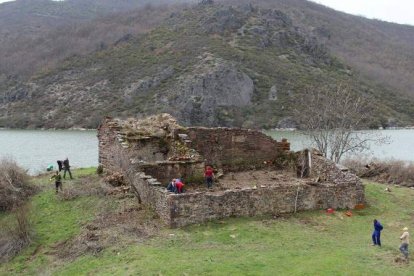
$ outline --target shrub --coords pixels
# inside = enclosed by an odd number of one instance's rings
[[[23,249],[30,244],[31,240],[32,233],[32,229],[31,224],[29,219],[30,211],[30,205],[25,205],[13,211],[14,215],[15,221],[8,225],[3,225],[0,229],[0,263],[6,262],[19,253]]]
[[[102,175],[104,171],[103,166],[101,165],[99,165],[96,170],[96,172],[98,175]]]
[[[382,161],[376,160],[369,162],[363,159],[358,160],[356,159],[349,159],[344,161],[344,165],[348,167],[352,172],[363,178],[370,178],[381,183],[392,184],[396,184],[410,187],[414,186],[414,163],[407,162],[394,160]]]
[[[16,162],[11,159],[1,159],[0,162],[0,210],[10,210],[22,204],[29,196],[33,194],[36,190],[34,186],[30,185],[29,180],[29,176],[26,171],[17,165]]]

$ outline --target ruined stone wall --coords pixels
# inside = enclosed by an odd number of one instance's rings
[[[225,128],[188,128],[186,132],[191,141],[191,146],[201,154],[205,158],[206,164],[211,164],[215,166],[230,170],[257,168],[262,167],[264,161],[276,160],[280,151],[289,150],[290,146],[288,142],[277,142],[270,137],[260,132],[252,130]]]
[[[363,186],[345,185],[337,185],[329,184],[315,186],[311,185],[289,186],[284,185],[272,187],[254,189],[250,188],[211,193],[197,193],[174,195],[168,195],[168,201],[169,207],[164,210],[169,210],[170,218],[165,221],[170,227],[181,227],[185,225],[234,216],[253,216],[270,214],[291,213],[295,211],[295,203],[297,195],[297,201],[296,210],[299,211],[332,208],[354,208],[356,204],[361,203],[360,199],[363,198]],[[168,218],[168,214],[162,216]]]
[[[133,147],[130,145],[123,144],[123,140],[119,137],[118,133],[120,129],[109,119],[106,119],[98,129],[99,149],[99,163],[104,167],[104,171],[109,173],[114,172],[122,172],[127,183],[131,186],[139,201],[141,203],[154,209],[168,226],[171,219],[167,197],[168,193],[163,185],[157,179],[142,172],[141,169],[142,164],[136,160],[138,156]]]
[[[234,216],[252,216],[269,214],[290,213],[295,211],[295,201],[297,211],[331,208],[354,208],[356,204],[364,203],[364,188],[361,182],[355,175],[342,171],[331,162],[316,154],[312,154],[310,168],[309,184],[291,185],[284,184],[279,186],[227,190],[225,191],[187,193],[176,195],[167,192],[164,185],[172,178],[200,171],[204,168],[202,161],[190,162],[168,161],[156,162],[152,164],[142,164],[139,159],[139,155],[133,145],[123,143],[123,138],[119,136],[119,129],[116,123],[108,118],[99,129],[98,133],[99,141],[99,161],[104,167],[104,171],[118,171],[124,174],[126,180],[132,187],[140,202],[154,209],[166,225],[173,227],[177,227],[209,220]],[[278,143],[260,132],[225,128],[215,129],[191,128],[186,131],[191,141],[191,145],[204,156],[209,163],[231,169],[241,165],[236,162],[248,162],[249,166],[261,166],[263,162],[276,159],[281,151],[288,149],[288,143]]]
[[[327,159],[320,155],[314,153],[311,155],[310,174],[311,178],[317,178],[321,181],[327,181],[333,183],[337,185],[347,185],[353,183],[356,185],[362,185],[361,179],[354,174],[348,171],[344,171],[340,168],[332,161]]]
[[[162,143],[162,139],[155,137],[151,137],[146,139],[133,140],[129,140],[128,142],[130,149],[131,153],[133,153],[135,159],[142,162],[151,162],[162,161],[166,159],[168,152],[168,148]]]
[[[174,178],[180,178],[187,182],[192,180],[196,180],[203,177],[204,171],[204,162],[200,161],[166,161],[164,162],[158,162],[154,164],[147,164],[140,167],[145,174],[152,176],[161,182],[161,183],[166,184]]]
[[[113,124],[110,118],[106,118],[102,124],[98,129],[98,135],[97,133],[99,143],[98,148],[99,146],[99,164],[104,167],[106,171],[118,171],[120,164],[120,154],[122,151],[122,147],[117,141],[117,136],[116,132],[120,128],[115,124]]]
[[[170,192],[167,192],[166,188],[162,186],[160,182],[152,177],[141,172],[136,172],[128,171],[126,174],[126,179],[131,185],[133,191],[136,195],[140,203],[145,205],[151,208],[159,215],[161,220],[167,225],[171,225],[171,219],[169,203],[168,197]]]

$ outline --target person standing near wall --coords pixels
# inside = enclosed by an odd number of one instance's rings
[[[376,219],[375,218],[373,222],[374,226],[374,230],[372,236],[373,244],[372,244],[373,246],[377,245],[381,247],[381,239],[380,241],[381,232],[383,229],[383,227],[380,222]]]
[[[208,189],[212,188],[213,184],[214,172],[212,167],[211,166],[207,166],[204,173],[205,179],[207,186]]]
[[[406,260],[407,264],[409,261],[409,254],[408,250],[409,240],[409,235],[408,228],[406,227],[404,227],[403,230],[404,231],[401,237],[400,236],[401,244],[399,248],[399,249],[404,256]]]

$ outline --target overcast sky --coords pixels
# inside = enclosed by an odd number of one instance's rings
[[[361,15],[370,18],[380,19],[385,21],[414,25],[414,0],[311,0],[313,1],[338,10],[357,15]]]
[[[310,0],[331,7],[338,10],[357,15],[361,15],[370,18],[374,18],[397,23],[414,25],[414,0]],[[8,0],[0,0],[0,3],[10,1]]]

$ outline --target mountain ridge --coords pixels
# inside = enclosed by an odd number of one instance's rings
[[[262,6],[247,3],[232,6],[227,4],[201,5],[175,10],[160,23],[147,32],[132,36],[125,36],[112,46],[96,51],[89,55],[69,58],[58,67],[43,71],[24,84],[15,80],[8,80],[0,106],[0,125],[11,127],[95,127],[103,116],[108,115],[124,117],[145,115],[160,112],[170,112],[186,125],[235,126],[262,128],[276,127],[287,122],[294,122],[291,112],[295,101],[308,85],[348,82],[352,83],[355,91],[363,95],[373,96],[378,103],[379,111],[372,126],[383,126],[399,124],[411,124],[414,112],[412,102],[405,92],[393,93],[381,83],[377,83],[346,62],[332,48],[331,30],[325,30],[318,25],[297,24],[297,15],[287,8],[283,11],[264,7],[268,1],[260,1]],[[279,6],[287,5],[289,1],[278,0]],[[299,4],[305,1],[292,1]]]

